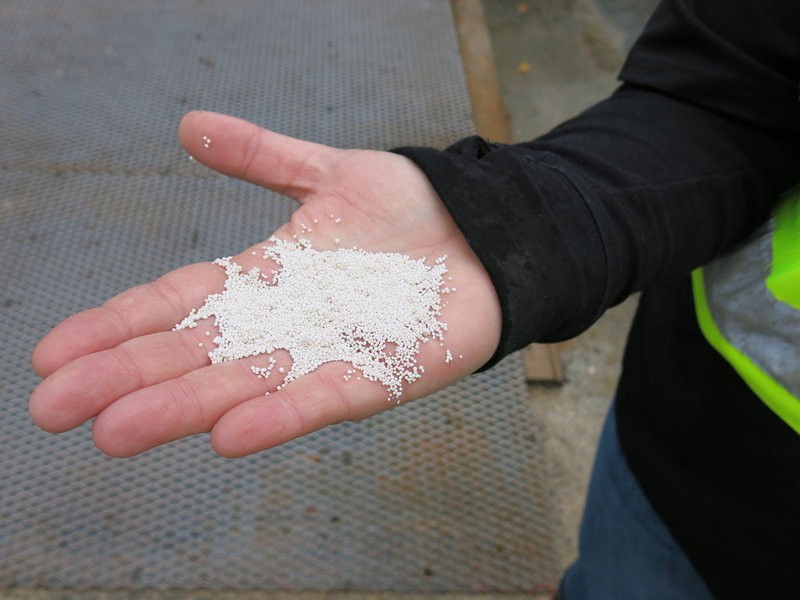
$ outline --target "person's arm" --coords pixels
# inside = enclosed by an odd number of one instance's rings
[[[623,86],[611,97],[535,141],[511,146],[490,143],[470,137],[443,152],[425,148],[397,149],[420,165],[491,276],[503,309],[503,335],[493,362],[531,342],[550,342],[570,338],[584,330],[610,306],[652,284],[682,276],[732,246],[763,220],[782,192],[800,180],[800,106],[797,95],[800,72],[800,40],[795,2],[771,0],[766,3],[674,0],[661,5],[633,49],[622,72]]]

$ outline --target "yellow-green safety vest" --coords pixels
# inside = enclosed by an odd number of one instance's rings
[[[759,398],[800,435],[800,188],[796,188],[783,199],[770,219],[742,244],[692,274],[695,307],[701,330],[708,341],[733,367]]]

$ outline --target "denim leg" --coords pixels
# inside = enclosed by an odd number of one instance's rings
[[[612,406],[601,434],[580,531],[579,558],[567,571],[562,581],[558,600],[712,600],[711,594],[644,495],[628,466],[618,441],[614,406]]]

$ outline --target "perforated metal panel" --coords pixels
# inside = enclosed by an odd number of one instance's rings
[[[296,136],[341,146],[384,148],[408,144],[442,146],[471,132],[471,119],[448,2],[408,0],[228,1],[6,0],[0,4],[0,316],[2,379],[0,398],[0,586],[286,590],[515,591],[529,589],[556,578],[546,501],[537,472],[536,426],[527,412],[523,373],[515,357],[444,392],[361,423],[340,425],[253,457],[232,461],[213,455],[204,436],[183,440],[128,460],[107,459],[92,447],[89,425],[55,437],[37,430],[27,416],[26,401],[37,380],[28,363],[33,344],[53,325],[68,315],[184,264],[230,254],[265,237],[291,214],[292,203],[248,184],[227,180],[189,162],[175,139],[177,120],[191,107],[231,113]]]

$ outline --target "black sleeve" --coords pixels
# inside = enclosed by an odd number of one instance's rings
[[[609,307],[636,291],[683,276],[736,243],[764,219],[780,194],[800,178],[798,79],[788,76],[800,66],[800,39],[790,17],[796,12],[795,0],[752,3],[741,0],[675,0],[662,3],[633,49],[622,72],[623,84],[611,97],[535,141],[513,145],[490,144],[479,138],[468,138],[443,151],[424,148],[396,149],[423,169],[492,278],[502,305],[504,325],[499,348],[488,366],[527,343],[560,341],[581,333]],[[751,12],[775,12],[753,30],[732,22]]]

